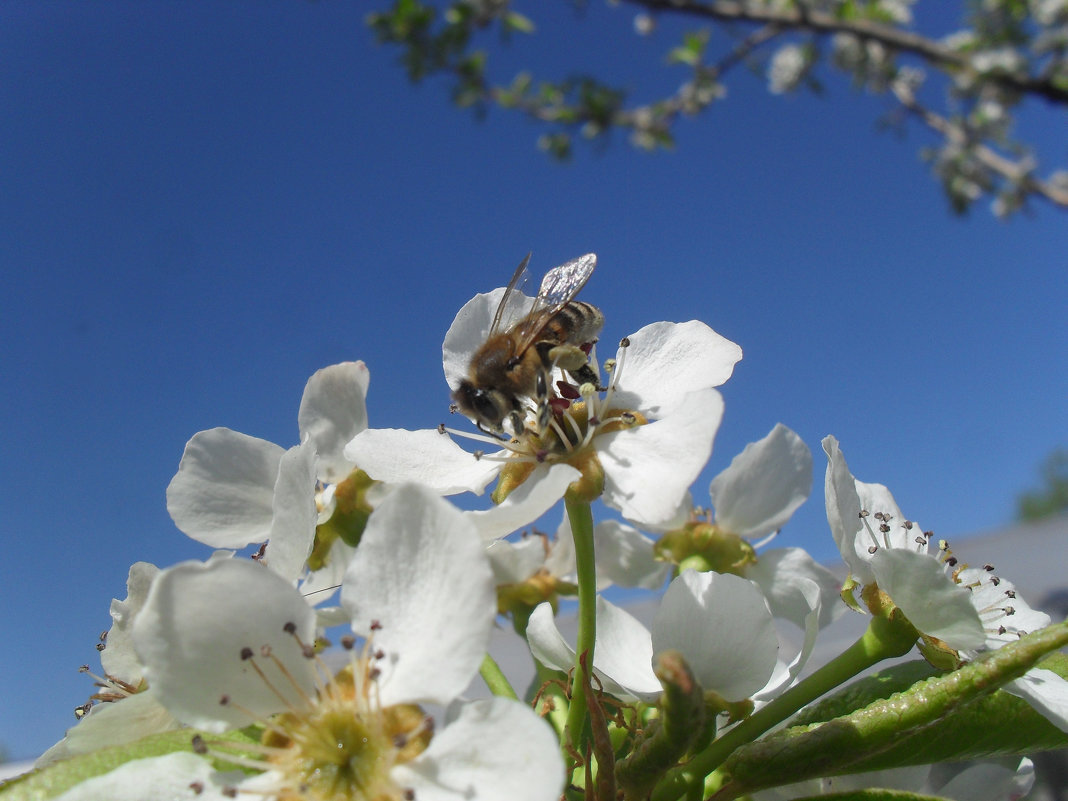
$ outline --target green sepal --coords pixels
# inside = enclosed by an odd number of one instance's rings
[[[377,483],[362,470],[356,469],[335,487],[335,510],[328,520],[317,526],[313,549],[307,560],[309,568],[314,571],[326,566],[332,546],[338,539],[355,548],[359,543],[373,508],[367,500],[367,492]]]
[[[1050,651],[1068,645],[1068,624],[1059,624],[1026,636],[952,672],[924,679],[900,692],[824,722],[793,726],[738,749],[723,766],[731,778],[720,797],[731,798],[760,789],[815,778],[903,766],[1025,753],[1068,745],[1068,737],[1024,701],[996,688],[1023,675]],[[1063,667],[1063,660],[1047,659],[1040,666],[1055,671]],[[854,703],[864,697],[854,694]]]
[[[16,778],[0,786],[0,797],[5,801],[40,801],[58,796],[81,782],[107,773],[130,761],[185,751],[192,752],[192,740],[197,731],[192,729],[180,729],[147,736],[134,742],[100,749],[89,753],[66,758]],[[224,743],[239,746],[248,743],[259,743],[260,730],[257,726],[221,734],[200,733],[212,745]],[[232,771],[236,766],[221,760],[212,760],[216,768],[223,771]]]

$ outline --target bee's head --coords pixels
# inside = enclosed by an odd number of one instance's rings
[[[473,419],[480,428],[499,435],[504,433],[503,420],[515,410],[515,404],[508,395],[497,389],[479,387],[465,378],[451,396],[461,413]]]

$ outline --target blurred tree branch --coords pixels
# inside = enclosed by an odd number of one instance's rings
[[[726,95],[723,79],[738,65],[766,70],[773,94],[820,89],[825,65],[850,76],[854,85],[897,102],[890,120],[917,119],[938,136],[938,144],[923,150],[954,209],[963,213],[979,198],[991,197],[993,210],[1004,217],[1024,208],[1033,197],[1068,210],[1068,169],[1038,175],[1038,159],[1029,145],[1013,137],[1013,113],[1024,100],[1043,101],[1055,115],[1068,111],[1068,0],[978,0],[968,3],[962,29],[937,39],[910,29],[912,0],[617,0],[617,4],[636,7],[635,30],[649,33],[663,17],[704,26],[686,30],[667,54],[668,63],[689,69],[689,79],[650,103],[629,104],[626,92],[599,77],[585,75],[542,81],[523,71],[505,83],[489,79],[489,56],[479,37],[495,28],[503,42],[534,32],[535,25],[508,0],[456,0],[436,4],[419,0],[394,0],[391,9],[367,17],[379,41],[402,47],[401,61],[413,82],[439,73],[450,76],[454,103],[483,114],[493,107],[518,111],[546,126],[538,144],[555,158],[570,157],[575,139],[604,140],[615,129],[628,131],[632,145],[647,150],[672,147],[674,127],[682,117],[697,114]],[[730,44],[715,56],[709,53],[712,28],[728,33]],[[927,81],[928,70],[941,80]]]

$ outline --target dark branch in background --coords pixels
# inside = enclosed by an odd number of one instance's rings
[[[968,57],[920,35],[885,24],[865,19],[841,19],[824,12],[804,9],[803,5],[796,10],[783,10],[763,8],[729,0],[712,0],[708,2],[697,2],[662,0],[621,0],[626,3],[657,12],[678,14],[716,21],[738,21],[774,25],[781,29],[824,34],[847,33],[862,40],[878,42],[893,50],[918,56],[932,65],[950,69],[973,70]],[[1051,79],[1032,76],[1020,76],[1010,73],[998,73],[985,79],[1016,92],[1041,97],[1058,104],[1068,104],[1068,86],[1054,84]]]
[[[1036,162],[1027,149],[1009,138],[1011,110],[1025,98],[1040,98],[1061,109],[1068,109],[1068,8],[1044,29],[1031,16],[1026,3],[1007,3],[991,12],[986,4],[974,3],[968,42],[951,45],[896,26],[892,8],[881,7],[882,0],[843,0],[833,13],[808,7],[806,0],[775,8],[755,0],[621,0],[642,10],[646,23],[656,16],[671,16],[731,28],[748,26],[753,29],[716,60],[707,58],[708,31],[688,31],[667,61],[690,68],[691,78],[676,91],[648,104],[628,106],[626,92],[585,74],[556,82],[537,80],[523,72],[505,86],[487,79],[487,53],[474,47],[474,38],[485,29],[497,28],[503,39],[534,32],[534,23],[512,9],[511,0],[454,0],[440,9],[422,0],[395,0],[391,10],[367,18],[380,41],[403,47],[402,62],[413,82],[435,74],[451,75],[453,102],[483,115],[491,106],[519,111],[549,128],[538,145],[558,159],[570,156],[575,137],[605,141],[614,128],[629,131],[632,144],[648,150],[673,146],[672,129],[682,115],[695,115],[725,94],[721,80],[737,65],[768,59],[777,76],[787,76],[771,86],[778,92],[818,86],[812,72],[822,56],[815,43],[833,37],[835,66],[853,77],[854,84],[896,99],[901,114],[920,120],[943,141],[925,154],[956,212],[964,212],[982,195],[994,196],[994,211],[1003,217],[1025,207],[1032,196],[1068,210],[1068,172],[1055,173],[1046,181],[1036,176]],[[898,56],[906,56],[945,75],[949,82],[948,113],[938,113],[916,97],[923,75],[917,68],[897,65]],[[769,44],[786,36],[790,37],[769,60]]]

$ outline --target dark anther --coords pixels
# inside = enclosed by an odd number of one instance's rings
[[[246,646],[241,649],[240,654],[240,658],[244,661],[252,658],[254,655],[253,651],[250,647]]]

